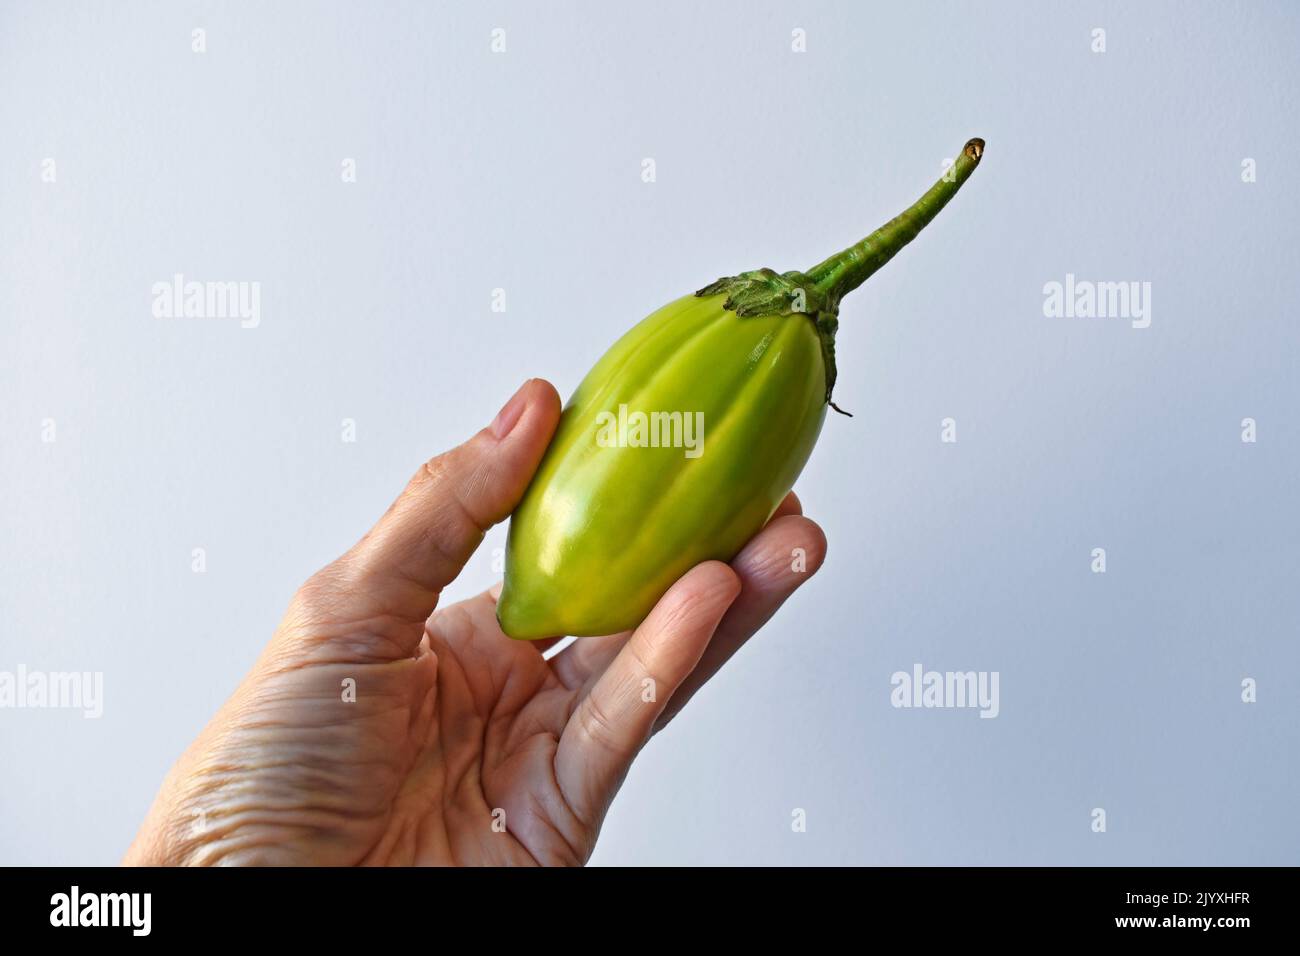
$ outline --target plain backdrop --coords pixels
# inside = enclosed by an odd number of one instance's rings
[[[611,811],[595,864],[1294,864],[1298,862],[1300,349],[1299,11],[1289,3],[555,3],[0,3],[0,669],[103,672],[103,717],[56,709],[0,709],[0,863],[116,863],[166,771],[250,666],[299,582],[359,538],[424,459],[477,431],[525,377],[546,376],[566,395],[605,348],[643,314],[723,274],[764,266],[805,269],[909,205],[972,135],[988,140],[982,166],[935,224],[843,306],[836,399],[856,417],[831,416],[797,490],[830,539],[826,566],[640,758]],[[151,287],[174,276],[261,283],[261,325],[154,318]],[[891,707],[891,674],[923,668],[999,672],[1001,713]],[[1045,317],[1043,286],[1066,278],[1151,282],[1151,322]],[[493,583],[498,527],[448,597],[456,600]],[[1257,442],[1242,442],[1242,419],[1256,420]],[[943,419],[956,421],[957,442],[940,441]]]

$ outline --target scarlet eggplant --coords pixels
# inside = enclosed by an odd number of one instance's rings
[[[980,162],[984,141],[972,138],[952,166],[916,203],[865,239],[803,273],[762,269],[724,278],[661,308],[625,334],[593,367],[564,408],[556,434],[522,502],[513,514],[508,537],[505,580],[496,611],[504,633],[519,639],[610,634],[636,626],[678,577],[708,558],[729,561],[772,515],[803,469],[822,427],[836,379],[834,344],[839,303],[918,234],[959,189]]]

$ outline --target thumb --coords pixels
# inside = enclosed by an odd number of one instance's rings
[[[490,527],[506,518],[520,501],[552,437],[560,415],[560,399],[552,384],[531,378],[506,403],[492,423],[463,444],[428,461],[371,530],[350,551],[319,575],[308,587],[328,591],[329,617],[362,621],[387,620],[399,627],[396,651],[404,656],[413,653],[422,635],[424,622],[436,607],[441,590],[455,579]]]

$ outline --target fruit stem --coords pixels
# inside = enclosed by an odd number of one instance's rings
[[[975,138],[968,141],[955,162],[934,185],[909,208],[856,244],[832,256],[805,273],[816,288],[836,305],[844,295],[854,290],[885,264],[929,223],[957,192],[978,165],[984,149],[984,140]]]

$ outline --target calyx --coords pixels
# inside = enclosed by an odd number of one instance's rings
[[[805,315],[812,321],[820,341],[826,376],[825,400],[837,413],[848,415],[831,400],[836,377],[835,350],[835,337],[838,327],[838,298],[817,287],[806,274],[796,271],[778,273],[771,269],[763,268],[734,276],[721,278],[696,292],[699,297],[726,294],[724,307],[742,317]]]

